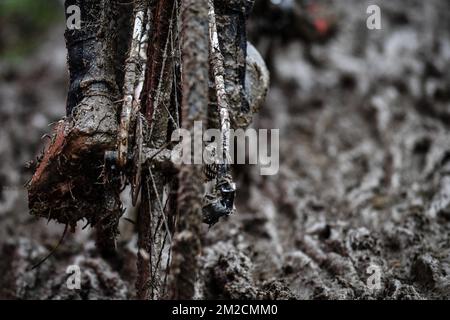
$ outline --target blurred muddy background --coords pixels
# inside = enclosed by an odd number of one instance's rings
[[[202,272],[198,284],[198,298],[349,299],[450,299],[450,2],[446,0],[405,0],[385,1],[339,0],[258,0],[249,27],[249,38],[259,49],[271,69],[272,85],[265,107],[253,125],[258,128],[280,128],[280,173],[272,177],[260,177],[256,167],[239,168],[236,172],[239,194],[238,213],[207,231],[201,260]],[[68,236],[57,252],[37,270],[28,270],[57,244],[64,227],[28,216],[25,184],[31,175],[31,163],[46,144],[50,124],[64,116],[67,82],[66,53],[63,34],[65,26],[62,0],[0,0],[0,298],[43,299],[134,298],[136,239],[132,225],[124,219],[119,244],[120,265],[112,265],[98,257],[89,230],[79,230]],[[82,270],[82,291],[68,290],[66,268],[77,263]],[[367,8],[372,3],[381,7],[382,30],[369,30],[366,26]],[[369,278],[373,270],[380,270],[380,289]]]

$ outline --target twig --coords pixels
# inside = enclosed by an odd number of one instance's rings
[[[38,268],[54,254],[63,242],[67,233],[68,228],[68,224],[66,224],[62,235],[56,246],[50,251],[46,257],[45,257],[39,262],[35,265],[33,266],[29,269],[30,271]]]

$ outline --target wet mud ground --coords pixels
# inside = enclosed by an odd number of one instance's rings
[[[344,0],[334,2],[328,6],[336,17],[338,28],[335,36],[327,42],[307,45],[303,42],[274,40],[260,34],[255,41],[271,65],[272,85],[264,108],[254,123],[255,128],[280,129],[280,170],[276,176],[262,177],[255,166],[238,167],[236,173],[239,193],[236,214],[210,229],[206,227],[197,298],[270,299],[450,299],[450,4],[446,0],[414,1],[375,1],[382,9],[382,30],[371,31],[366,28],[366,1]],[[59,241],[64,227],[28,216],[24,185],[31,174],[26,165],[44,146],[49,123],[56,121],[64,114],[66,87],[66,55],[62,32],[55,27],[31,56],[19,64],[0,62],[0,297],[28,299],[126,299],[134,296],[136,240],[132,225],[124,220],[118,250],[120,263],[109,263],[98,256],[89,230],[80,229],[69,235],[56,253],[38,269],[28,270]],[[68,290],[66,268],[77,263],[82,269],[82,291]],[[373,268],[381,272],[380,288],[373,288],[370,276]]]

